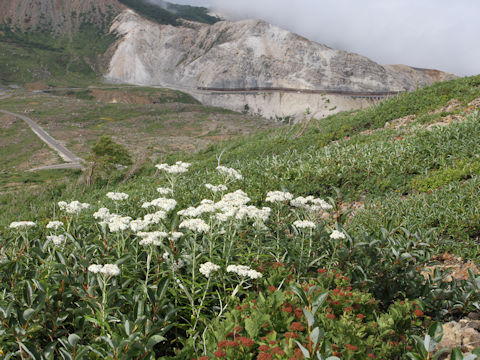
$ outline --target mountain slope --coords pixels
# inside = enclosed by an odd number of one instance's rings
[[[34,0],[30,1],[22,0],[0,0],[0,22],[23,32],[32,31],[38,31],[46,33],[52,33],[61,36],[69,35],[78,30],[82,24],[86,23],[91,24],[100,29],[108,27],[113,17],[117,15],[122,9],[122,7],[117,0],[73,0],[69,1],[61,0]]]
[[[149,22],[131,11],[125,11],[115,19],[111,29],[123,38],[117,43],[117,49],[111,60],[108,78],[127,82],[154,85],[178,84],[189,87],[228,88],[226,89],[275,87],[299,89],[353,91],[399,91],[412,90],[432,83],[438,79],[427,72],[408,67],[384,67],[363,56],[333,49],[311,41],[262,21],[256,20],[248,20],[236,22],[219,22],[210,26],[205,25],[195,28],[163,26]],[[454,78],[449,74],[442,74],[444,79]]]

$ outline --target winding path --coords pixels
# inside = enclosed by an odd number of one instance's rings
[[[65,147],[62,145],[49,134],[39,125],[29,117],[4,110],[0,109],[0,113],[1,113],[16,117],[22,120],[27,123],[34,133],[44,142],[50,147],[58,153],[63,160],[68,163],[55,165],[39,167],[29,171],[39,170],[54,169],[82,169],[84,168],[82,164],[85,161],[71,152]]]

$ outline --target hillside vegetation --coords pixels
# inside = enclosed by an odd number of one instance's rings
[[[163,6],[156,5],[146,0],[119,0],[119,2],[134,10],[143,17],[161,24],[178,25],[177,20],[182,19],[209,24],[212,24],[221,20],[216,17],[208,15],[208,8],[176,4],[160,1]]]
[[[80,26],[79,31],[74,33],[71,38],[43,32],[32,32],[24,33],[20,31],[14,31],[7,27],[0,28],[0,82],[4,84],[12,84],[36,86],[43,88],[51,86],[75,86],[96,83],[100,77],[105,65],[104,55],[109,46],[113,44],[115,37],[91,24],[85,23]]]
[[[126,182],[120,183],[124,173],[113,173],[109,180],[87,187],[81,179],[69,179],[35,191],[1,195],[0,239],[4,239],[1,250],[0,351],[35,358],[103,357],[121,359],[299,359],[315,357],[321,359],[431,359],[435,344],[428,339],[440,340],[441,335],[435,321],[457,320],[480,308],[479,242],[480,226],[480,145],[477,140],[480,129],[480,75],[446,82],[392,98],[366,110],[334,115],[320,121],[307,119],[302,123],[214,145],[196,153],[177,153],[158,159],[165,164],[148,163]],[[447,265],[455,268],[449,278]],[[422,338],[429,327],[430,337]],[[10,223],[22,220],[32,223]]]
[[[20,89],[9,92],[10,97],[0,101],[0,108],[17,114],[26,113],[56,139],[79,157],[88,158],[93,144],[103,135],[109,135],[127,148],[136,163],[148,159],[154,159],[162,155],[180,151],[195,151],[206,148],[209,144],[279,126],[274,123],[258,117],[236,113],[220,108],[203,106],[189,95],[181,92],[167,89],[130,86],[110,86],[102,85],[72,89],[54,89],[44,92],[33,92]],[[23,121],[0,113],[3,130],[0,134],[1,154],[4,160],[0,165],[0,192],[43,183],[49,179],[56,178],[55,174],[63,178],[65,174],[61,172],[27,172],[29,170],[43,166],[61,164],[62,160],[50,149],[44,145]]]

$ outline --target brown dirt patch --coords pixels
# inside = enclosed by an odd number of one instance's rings
[[[48,85],[46,83],[38,82],[32,82],[34,83],[29,83],[25,84],[25,88],[30,91],[37,90],[43,90],[48,89]]]
[[[6,114],[1,114],[0,112],[0,128],[5,129],[12,127],[12,125],[16,122],[17,118]]]
[[[465,280],[469,278],[469,269],[476,275],[480,274],[480,270],[475,263],[469,260],[469,261],[464,262],[462,258],[453,255],[448,253],[445,253],[440,255],[435,256],[431,259],[439,263],[423,268],[422,273],[426,279],[429,275],[433,276],[435,269],[446,270],[451,270],[451,273],[443,280],[449,282],[454,278],[457,280]]]

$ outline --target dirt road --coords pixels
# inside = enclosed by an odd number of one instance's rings
[[[4,110],[0,109],[0,113],[3,113],[12,116],[16,117],[26,122],[35,134],[44,142],[50,147],[58,153],[63,160],[67,162],[67,164],[63,164],[43,167],[38,169],[42,169],[79,168],[83,168],[82,162],[85,161],[71,152],[66,148],[62,145],[49,134],[39,125],[29,117]]]

